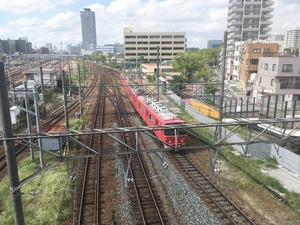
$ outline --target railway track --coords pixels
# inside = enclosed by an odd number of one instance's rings
[[[65,118],[63,105],[62,106],[58,108],[58,109],[51,113],[51,117],[44,121],[43,120],[43,124],[52,125],[59,124],[63,122]],[[94,95],[94,88],[98,82],[98,76],[92,76],[92,78],[88,84],[87,85],[87,89],[84,93],[85,99],[83,99],[83,102],[87,100],[89,96]],[[4,147],[1,143],[0,148],[0,172],[4,170],[5,170],[7,164]],[[26,149],[28,145],[25,140],[23,141],[18,143],[15,147],[17,156],[21,155],[22,151]],[[68,111],[69,117],[73,112],[78,111],[79,104],[80,104],[79,100],[77,100],[68,105]],[[17,74],[20,71],[16,71]]]
[[[101,139],[99,135],[90,135],[92,136],[87,136],[83,139],[83,143],[90,148],[89,150],[82,148],[81,153],[83,155],[87,155],[87,158],[82,160],[80,164],[79,179],[76,183],[76,187],[75,204],[74,212],[73,224],[99,224],[100,220],[99,213],[100,204],[99,197],[100,193],[99,189],[100,179],[101,157],[100,150],[98,146],[101,146]],[[88,119],[92,121],[90,125],[90,129],[94,129],[96,128],[103,127],[104,119],[105,102],[105,98],[102,94],[102,89],[100,85],[100,78],[97,83],[98,84],[93,85],[92,92],[96,92],[96,99],[94,111],[92,114],[90,114]],[[90,149],[97,151],[98,155],[95,155],[95,152]]]
[[[124,151],[131,153],[127,155],[126,161],[131,163],[129,166],[129,175],[132,182],[129,184],[129,188],[131,196],[132,201],[134,201],[132,205],[135,213],[135,217],[137,221],[137,224],[166,224],[167,220],[165,215],[160,204],[158,194],[156,190],[154,185],[150,181],[149,176],[149,172],[145,166],[146,162],[145,164],[143,157],[140,153],[136,152],[133,153],[132,150],[125,147]],[[123,101],[120,99],[121,93],[116,94],[117,110],[119,115],[119,123],[122,127],[126,127],[131,126]],[[123,133],[123,141],[129,146],[136,149],[137,145],[136,140],[132,133]]]
[[[207,204],[209,204],[216,214],[221,218],[223,222],[222,224],[231,224],[252,225],[256,224],[236,206],[226,195],[222,193],[204,173],[190,160],[182,153],[172,154],[174,153],[168,153],[168,158],[172,161],[174,165],[176,165],[184,176],[189,180],[201,191],[201,195],[208,200]]]
[[[28,144],[25,140],[23,141],[22,141],[16,144],[15,147],[16,156],[20,155],[21,154],[23,150],[27,148],[27,144]],[[6,156],[4,149],[2,149],[0,157],[0,172],[1,172],[5,169],[7,165]],[[3,154],[2,152],[3,150]]]
[[[93,135],[83,140],[84,144],[90,148],[89,150],[82,148],[81,155],[91,156],[82,160],[78,167],[75,196],[74,203],[74,209],[73,224],[113,224],[113,216],[117,213],[116,210],[107,199],[111,200],[111,194],[115,190],[111,190],[108,184],[111,181],[107,181],[107,172],[113,164],[109,162],[115,159],[112,154],[103,156],[103,151],[109,149],[114,149],[114,143],[109,139],[103,135]],[[106,78],[112,74],[99,74],[99,65],[92,68],[99,78],[98,84],[96,85],[98,90],[96,94],[97,98],[91,100],[91,105],[95,106],[91,113],[87,114],[87,121],[93,121],[85,126],[94,129],[108,127],[112,127],[112,115],[115,119],[116,116],[112,109],[114,108],[112,102],[107,97],[110,91],[105,85],[113,83],[113,77]]]

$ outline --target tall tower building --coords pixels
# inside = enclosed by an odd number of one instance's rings
[[[299,48],[300,46],[300,27],[296,28],[295,30],[291,30],[287,31],[285,46],[287,48]]]
[[[84,8],[84,9],[85,10],[80,12],[81,17],[81,21],[82,39],[82,49],[89,50],[94,50],[97,44],[96,29],[96,27],[95,12],[91,11],[92,10],[88,8]]]
[[[227,29],[227,57],[234,57],[234,46],[235,42],[241,41],[264,40],[270,37],[269,33],[271,30],[270,26],[272,23],[271,19],[273,18],[272,13],[274,9],[271,7],[275,4],[273,0],[229,0],[228,10]]]

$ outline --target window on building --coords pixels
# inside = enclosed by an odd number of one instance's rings
[[[274,79],[271,79],[271,86],[274,86]]]
[[[136,48],[134,47],[126,47],[125,50],[136,50]]]
[[[174,38],[184,38],[184,35],[174,35]]]
[[[125,42],[125,44],[136,44],[136,42]]]
[[[136,56],[136,53],[126,53],[126,56]]]
[[[172,44],[172,41],[162,41],[162,44]]]
[[[158,35],[150,35],[149,38],[152,39],[156,39],[161,37]]]
[[[163,53],[160,55],[165,56],[172,56],[172,53]]]
[[[174,47],[173,50],[184,50],[184,48],[182,47]]]
[[[259,83],[260,85],[262,81],[262,77],[260,77],[259,79]]]
[[[148,50],[148,48],[146,47],[138,47],[137,50]]]
[[[270,48],[266,48],[262,51],[265,53],[270,53],[271,51],[271,49]]]
[[[260,53],[261,51],[262,50],[258,48],[254,48],[253,51],[253,53]]]
[[[148,42],[137,42],[137,44],[148,44]]]
[[[298,89],[300,89],[300,78],[296,78],[295,88]]]
[[[162,47],[161,50],[172,50],[172,47]]]
[[[272,71],[276,71],[276,64],[273,64],[272,67]]]
[[[258,65],[258,59],[251,59],[250,62],[251,65]]]
[[[164,39],[167,39],[172,38],[172,35],[162,35],[163,40]]]
[[[127,35],[126,34],[125,39],[133,39],[137,37],[134,35]]]
[[[139,35],[141,36],[137,36],[137,38],[143,38],[147,39],[149,37],[146,35]]]
[[[290,64],[283,64],[282,68],[282,72],[292,72],[292,66],[294,65]]]
[[[280,89],[287,89],[288,85],[288,79],[280,79],[279,81],[280,85]]]
[[[150,47],[149,50],[157,50],[157,47]]]
[[[150,44],[160,44],[160,42],[158,41],[150,41],[149,45]]]
[[[174,41],[174,44],[184,44],[184,42],[182,41]]]
[[[266,62],[264,65],[264,70],[268,70],[268,64]]]
[[[168,73],[172,73],[176,72],[176,69],[170,68],[162,68],[162,72]]]

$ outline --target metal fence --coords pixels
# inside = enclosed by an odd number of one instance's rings
[[[285,168],[291,171],[300,177],[300,156],[292,152],[288,149],[282,147],[276,144],[264,143],[255,143],[248,146],[248,152],[254,157],[263,159],[268,158],[276,158],[278,163]],[[197,121],[203,123],[212,123],[217,121],[202,114],[197,110],[187,104],[183,104],[180,97],[175,94],[169,93],[170,98],[179,105],[183,106],[186,112],[190,115]],[[228,143],[239,143],[245,141],[239,135],[235,134],[227,139]],[[243,150],[247,146],[235,145],[231,145],[235,150],[243,154],[245,154]],[[222,128],[222,137],[226,136],[230,131],[225,128]],[[211,127],[211,132],[215,131],[215,127]]]

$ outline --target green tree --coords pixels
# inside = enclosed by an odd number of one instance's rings
[[[191,81],[193,77],[204,81],[208,81],[213,74],[210,69],[212,65],[213,66],[216,65],[218,60],[218,54],[220,50],[220,48],[211,48],[207,49],[201,49],[197,51],[187,51],[181,54],[179,54],[174,58],[173,67],[181,73],[181,75],[186,76]]]
[[[299,56],[299,48],[285,48],[284,51],[285,53],[292,54],[296,56]]]
[[[179,95],[185,87],[184,83],[187,83],[188,82],[188,78],[183,76],[178,76],[176,75],[172,77],[174,79],[170,81],[170,86],[169,84],[170,90]]]

